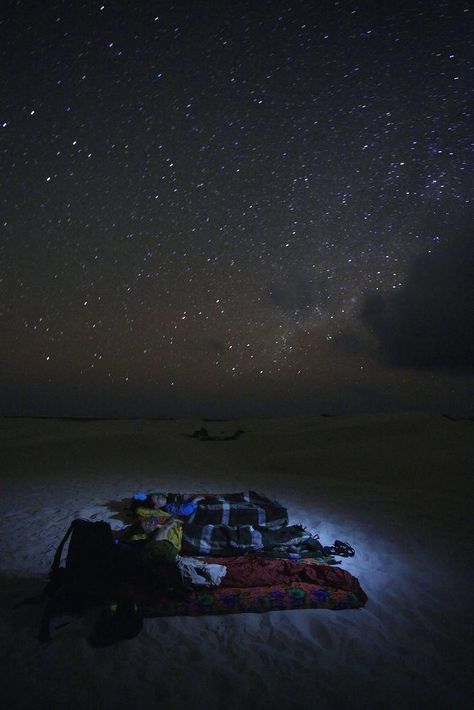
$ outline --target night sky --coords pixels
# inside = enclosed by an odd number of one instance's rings
[[[241,0],[162,2],[22,1],[1,3],[0,186],[0,413],[4,415],[206,417],[265,416],[419,409],[463,416],[472,414],[473,373],[473,248],[471,238],[470,88],[469,69],[471,16],[467,2],[388,2]]]

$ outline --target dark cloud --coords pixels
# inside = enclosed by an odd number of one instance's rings
[[[445,371],[461,374],[474,372],[473,320],[474,308],[474,251],[470,230],[464,229],[443,246],[434,246],[431,253],[427,253],[416,260],[403,287],[394,293],[367,295],[361,309],[361,318],[364,325],[375,335],[378,345],[378,357],[386,365],[398,367],[409,367],[421,370]]]
[[[349,355],[365,355],[367,351],[368,345],[362,334],[349,327],[338,335],[334,336],[333,341],[334,345],[341,349]]]

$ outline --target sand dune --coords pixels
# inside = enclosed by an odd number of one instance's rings
[[[1,693],[7,708],[109,708],[151,707],[259,708],[468,708],[471,695],[470,646],[472,627],[471,558],[472,520],[471,475],[474,449],[472,423],[419,413],[340,417],[306,417],[286,419],[240,419],[229,422],[126,420],[1,419],[1,642],[3,679]],[[370,598],[364,609],[343,611],[307,610],[213,617],[149,619],[139,637],[104,649],[92,649],[86,641],[97,613],[93,612],[56,630],[50,644],[39,645],[35,637],[41,608],[28,606],[13,611],[14,602],[41,589],[58,542],[74,517],[109,520],[115,529],[123,526],[123,503],[134,491],[158,489],[178,491],[237,491],[251,488],[281,501],[290,511],[290,523],[301,523],[319,534],[323,544],[332,544],[335,538],[350,541],[357,553],[341,565],[357,577]],[[230,435],[238,428],[246,432],[236,441],[201,442],[188,436],[204,425],[212,435]]]

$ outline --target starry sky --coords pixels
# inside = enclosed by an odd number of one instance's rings
[[[468,3],[418,0],[390,2],[239,0],[163,2],[53,0],[40,3],[20,0],[1,3],[0,165],[0,414],[9,415],[153,417],[329,414],[416,409],[471,416],[474,378],[471,208],[472,165],[469,154],[471,21]]]

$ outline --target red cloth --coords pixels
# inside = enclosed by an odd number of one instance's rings
[[[222,578],[220,586],[244,588],[296,583],[306,583],[351,591],[359,593],[362,591],[358,580],[348,572],[338,567],[327,565],[306,563],[285,559],[241,557],[234,558],[212,558],[205,561],[225,565],[227,569],[226,575]]]

